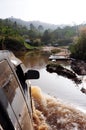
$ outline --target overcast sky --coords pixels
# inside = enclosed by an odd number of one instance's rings
[[[56,24],[78,24],[82,23],[86,21],[86,0],[0,0],[0,18],[7,18],[12,16],[16,18],[20,18],[26,21],[38,20],[44,22]]]

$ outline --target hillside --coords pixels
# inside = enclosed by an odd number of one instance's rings
[[[9,17],[11,18],[7,18],[9,19],[13,22],[15,22],[16,20],[17,24],[23,25],[21,26],[26,26],[29,30],[30,28],[30,24],[33,24],[37,29],[39,25],[42,25],[44,29],[44,30],[49,29],[55,30],[58,26],[59,27],[58,25],[46,23],[38,21],[26,21],[12,17]],[[63,26],[63,25],[62,24],[62,26]]]

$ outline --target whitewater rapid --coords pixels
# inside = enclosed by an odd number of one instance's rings
[[[32,87],[31,90],[33,111],[33,121],[34,129],[37,130],[86,130],[86,113],[84,113],[70,105],[70,104],[63,103],[61,100],[57,99],[56,98],[43,93],[39,87]]]

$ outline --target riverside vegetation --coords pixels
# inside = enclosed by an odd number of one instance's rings
[[[68,46],[72,43],[73,43],[74,38],[78,36],[79,32],[78,33],[77,27],[78,29],[81,25],[72,26],[65,26],[63,27],[57,26],[56,29],[52,29],[48,28],[46,30],[42,24],[41,26],[41,22],[38,26],[36,26],[32,23],[31,22],[29,26],[28,24],[28,28],[26,25],[22,25],[21,23],[18,23],[16,19],[12,20],[13,19],[0,19],[0,49],[8,49],[13,51],[30,50],[34,49],[38,49],[38,47],[40,47],[44,45],[52,46],[63,46],[68,45]],[[82,25],[82,26],[86,26],[84,25]],[[73,48],[72,50],[74,50]]]

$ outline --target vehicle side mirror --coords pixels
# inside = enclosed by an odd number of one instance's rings
[[[39,72],[36,70],[29,70],[25,73],[25,77],[26,81],[28,79],[38,79],[39,77]]]

